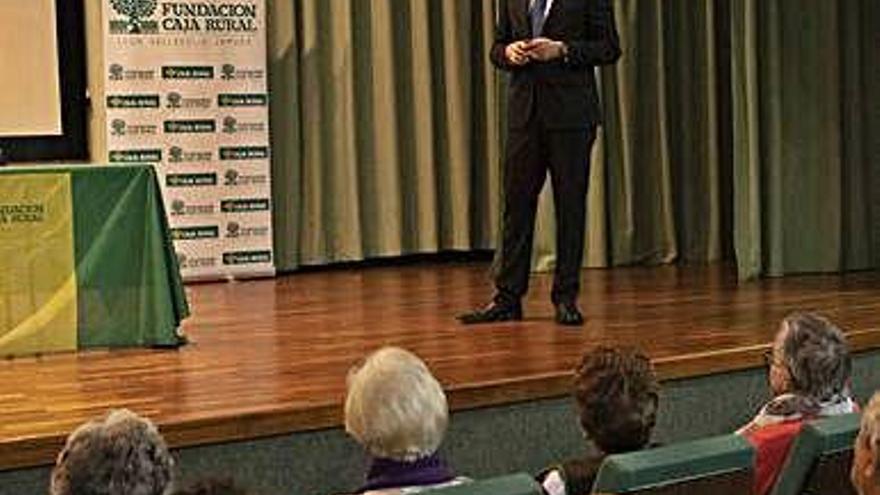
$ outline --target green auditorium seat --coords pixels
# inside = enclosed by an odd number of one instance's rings
[[[855,490],[851,487],[849,474],[852,462],[854,441],[859,431],[860,421],[860,414],[848,414],[815,421],[805,425],[793,444],[772,495],[826,494],[842,495],[855,494]]]
[[[533,478],[533,477],[527,474],[516,474],[476,481],[455,486],[430,491],[430,495],[541,495],[542,491],[540,487]]]
[[[753,464],[754,452],[748,441],[738,435],[726,435],[685,442],[636,452],[609,456],[600,468],[592,493],[638,494],[653,495],[741,495],[751,493],[753,486]]]

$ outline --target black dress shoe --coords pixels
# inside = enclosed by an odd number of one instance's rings
[[[561,303],[556,305],[556,312],[555,319],[558,324],[568,326],[581,326],[584,322],[583,316],[577,307],[574,303]]]
[[[493,302],[484,308],[457,316],[457,319],[463,324],[468,325],[510,321],[518,321],[522,320],[522,308],[520,303],[508,304],[501,304]]]

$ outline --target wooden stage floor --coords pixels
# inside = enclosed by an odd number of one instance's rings
[[[524,323],[462,328],[453,318],[459,312],[485,303],[490,291],[485,263],[451,263],[319,271],[266,280],[187,287],[193,314],[184,327],[193,342],[179,350],[117,350],[0,361],[0,469],[51,463],[68,432],[81,422],[114,407],[128,407],[155,420],[174,447],[250,438],[339,425],[346,372],[361,356],[383,345],[401,345],[421,355],[446,387],[454,410],[566,394],[570,371],[584,349],[600,344],[640,346],[650,354],[664,380],[758,366],[780,319],[792,310],[818,310],[837,321],[848,333],[856,351],[880,347],[880,273],[801,277],[738,283],[732,270],[724,267],[638,268],[584,271],[581,303],[589,322],[579,331],[554,325],[549,295],[550,276],[535,276]]]

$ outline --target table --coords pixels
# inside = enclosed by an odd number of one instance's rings
[[[0,167],[0,356],[21,355],[92,348],[140,346],[179,346],[185,341],[177,330],[189,312],[155,171],[148,165],[73,165],[65,166]]]

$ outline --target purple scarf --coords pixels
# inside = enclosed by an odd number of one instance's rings
[[[452,481],[455,477],[452,471],[436,453],[429,456],[410,462],[379,458],[372,459],[370,468],[368,472],[366,482],[356,493],[363,493],[369,491],[414,486],[424,486],[444,483]]]

